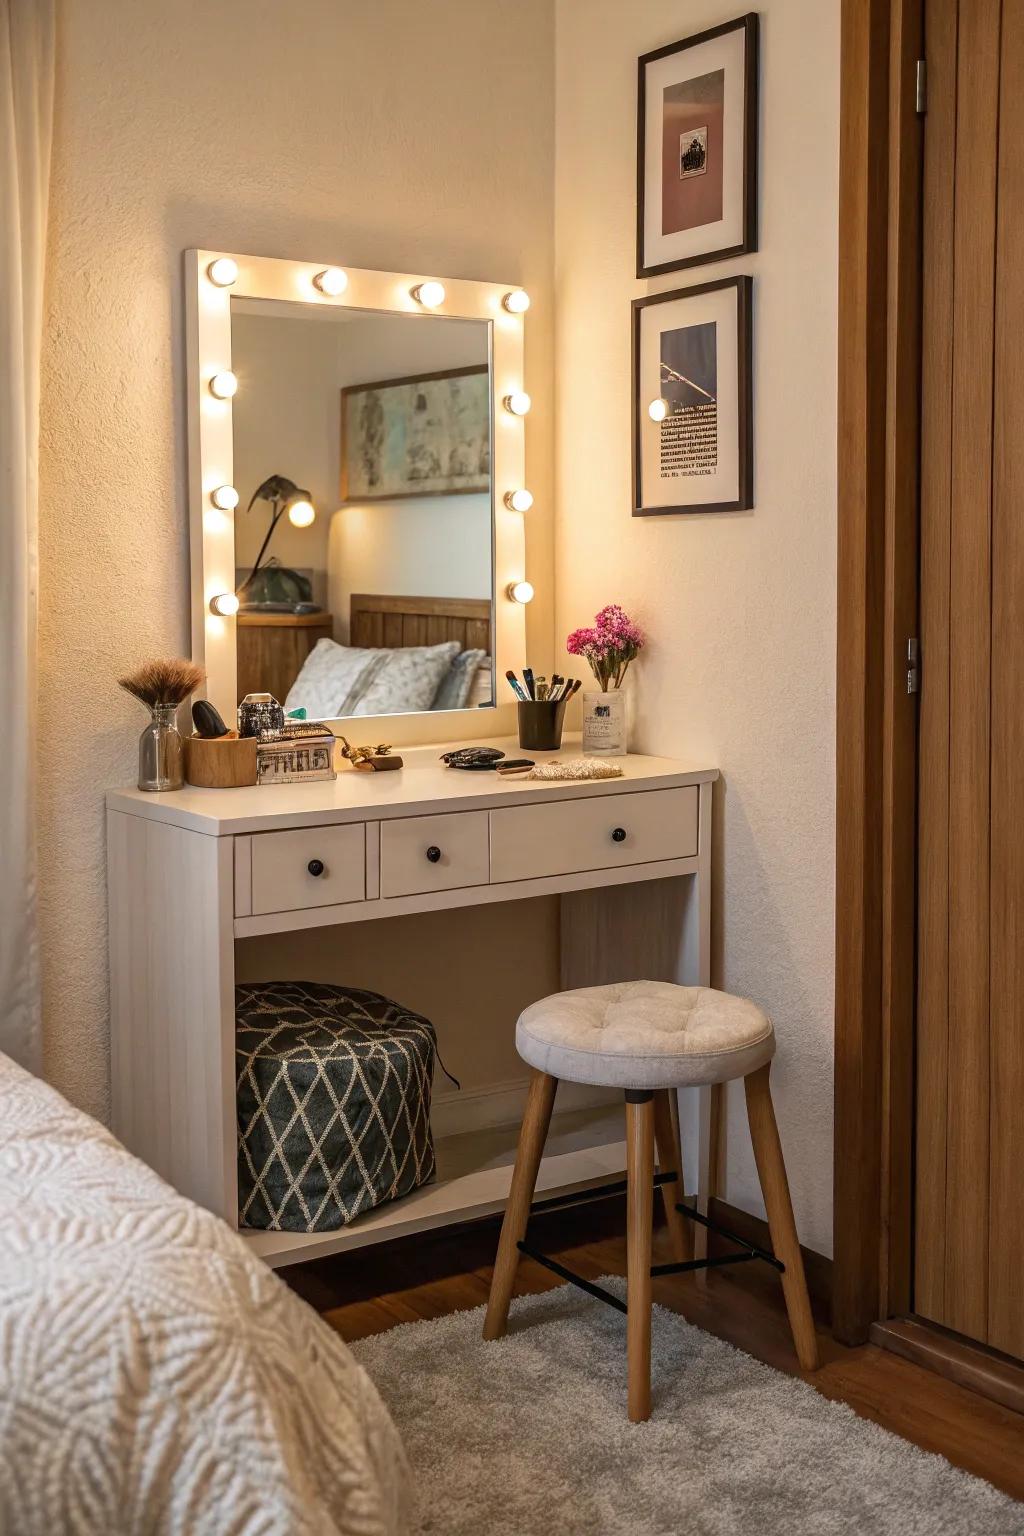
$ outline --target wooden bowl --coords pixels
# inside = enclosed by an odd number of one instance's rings
[[[257,784],[257,739],[232,736],[211,739],[194,736],[184,738],[184,769],[186,782],[199,787],[223,788],[252,786]]]

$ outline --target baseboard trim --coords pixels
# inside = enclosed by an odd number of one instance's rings
[[[1024,1414],[1024,1364],[976,1342],[915,1316],[876,1321],[869,1330],[870,1342],[887,1349],[1018,1413]]]
[[[523,1116],[529,1080],[525,1077],[463,1090],[446,1089],[432,1096],[431,1123],[435,1139],[519,1124]],[[621,1091],[564,1081],[559,1082],[554,1112],[562,1113],[597,1107],[622,1099]]]
[[[709,1217],[747,1242],[771,1252],[772,1248],[767,1221],[713,1196],[709,1203]],[[812,1302],[821,1315],[827,1319],[831,1317],[833,1263],[829,1258],[801,1245],[808,1288]],[[727,1252],[730,1248],[728,1242],[711,1234],[709,1249],[710,1253]]]

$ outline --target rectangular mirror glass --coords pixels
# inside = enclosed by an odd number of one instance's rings
[[[351,309],[231,296],[231,358],[239,389],[232,403],[234,482],[240,500],[234,516],[237,597],[237,693],[270,692],[290,711],[314,720],[494,706],[494,512],[492,492],[491,321]]]

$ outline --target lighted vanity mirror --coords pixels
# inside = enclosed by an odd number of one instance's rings
[[[189,361],[193,529],[194,651],[204,650],[211,698],[228,718],[246,693],[270,693],[298,718],[333,720],[495,707],[497,671],[521,664],[524,646],[523,608],[508,593],[524,577],[523,421],[516,409],[522,389],[522,315],[509,308],[506,286],[461,281],[441,285],[399,274],[348,271],[337,293],[321,287],[326,273],[311,264],[190,252]]]
[[[240,498],[235,517],[237,620],[237,695],[269,691],[291,711],[315,720],[494,705],[491,450],[490,326],[484,321],[378,313],[233,297],[231,303],[232,367],[240,385],[233,404],[234,484]]]

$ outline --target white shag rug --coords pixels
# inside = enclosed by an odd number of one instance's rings
[[[694,1536],[1023,1536],[1024,1505],[816,1393],[811,1387],[766,1366],[659,1306],[653,1317],[653,1417],[638,1427],[626,1421],[625,1317],[568,1286],[514,1302],[507,1338],[488,1345],[480,1337],[484,1308],[394,1328],[351,1346],[387,1404],[406,1445],[418,1507],[412,1530],[418,1536]],[[624,1295],[621,1280],[601,1282]]]

